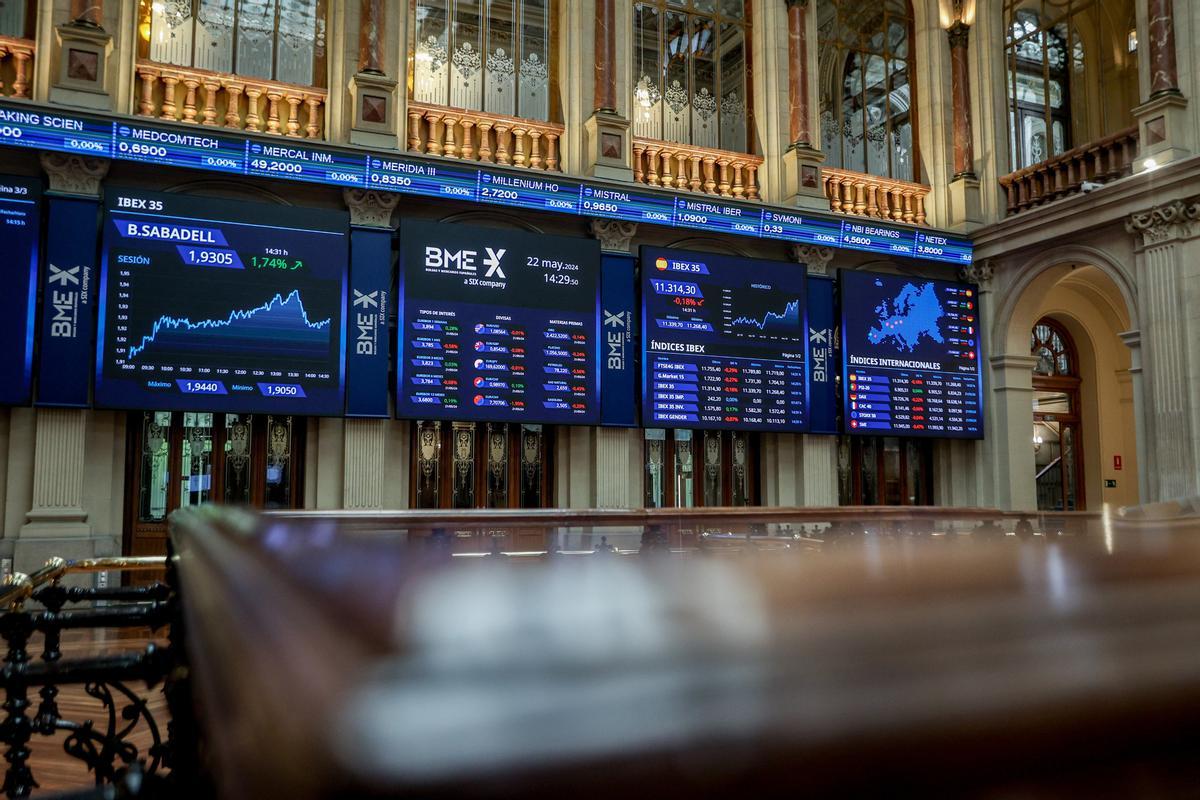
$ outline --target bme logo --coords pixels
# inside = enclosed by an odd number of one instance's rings
[[[381,291],[377,289],[367,294],[355,289],[352,304],[357,310],[355,314],[355,322],[358,332],[355,343],[356,354],[372,356],[377,353],[377,337],[379,326]]]
[[[476,274],[478,269],[479,252],[474,250],[449,251],[438,247],[426,246],[425,251],[425,267],[431,269]],[[502,279],[507,279],[500,263],[506,252],[505,248],[498,249],[485,247],[486,254],[482,259],[482,265],[486,267],[485,278],[496,277]]]
[[[73,289],[67,290],[72,286],[80,286],[80,266],[64,270],[50,263],[47,282],[50,286],[50,302],[53,312],[50,324],[50,336],[57,338],[74,338],[76,334],[78,314],[79,293]],[[59,288],[52,288],[57,283]]]
[[[608,369],[617,370],[624,370],[626,365],[625,351],[629,337],[628,332],[631,328],[631,312],[613,313],[603,309],[603,327],[608,328],[613,328],[617,330],[605,330],[605,339],[607,347],[606,365]]]

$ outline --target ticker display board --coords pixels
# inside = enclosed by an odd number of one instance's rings
[[[96,405],[103,407],[339,415],[343,413],[348,259],[348,216],[343,212],[270,206],[115,188],[107,192],[103,235],[95,394]]]
[[[0,252],[4,253],[4,291],[0,296],[0,405],[25,405],[31,401],[37,281],[41,223],[41,186],[38,181],[12,176],[0,176]]]
[[[642,303],[643,424],[647,427],[727,429],[792,432],[808,430],[808,336],[805,268],[797,264],[647,247],[640,248]]]
[[[971,242],[937,232],[854,219],[817,215],[689,193],[685,195],[612,184],[559,178],[546,171],[483,168],[470,163],[377,152],[279,137],[219,133],[191,126],[47,109],[28,104],[0,103],[0,144],[104,157],[145,163],[346,187],[355,187],[553,212],[830,246],[958,264],[972,261]]]
[[[936,438],[982,438],[984,433],[978,290],[974,285],[925,278],[844,270],[840,271],[843,369],[843,414],[845,431],[854,434],[914,436]]]
[[[600,249],[596,241],[409,219],[401,225],[396,404],[398,416],[410,418],[592,425],[600,423]]]

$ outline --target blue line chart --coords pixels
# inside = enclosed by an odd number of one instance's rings
[[[278,355],[290,355],[320,357],[328,351],[332,322],[330,318],[313,322],[309,318],[297,288],[285,295],[281,292],[255,308],[231,310],[226,318],[194,321],[187,317],[162,315],[153,324],[150,332],[128,348],[128,359],[132,360],[150,351],[173,350],[235,353],[272,352]]]

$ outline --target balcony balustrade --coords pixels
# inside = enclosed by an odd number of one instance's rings
[[[824,167],[822,171],[823,186],[833,212],[838,213],[920,225],[926,225],[925,200],[931,189],[927,185],[834,168]]]
[[[730,198],[760,200],[760,189],[757,176],[764,159],[759,156],[658,140],[635,137],[632,142],[634,179],[638,183]]]
[[[141,88],[138,110],[140,115],[199,125],[314,139],[324,138],[323,117],[327,94],[325,90],[191,68],[185,68],[140,61],[137,70]]]
[[[471,110],[424,104],[410,101],[408,105],[408,151],[537,170],[560,172],[559,142],[565,130],[563,125]]]
[[[13,98],[28,99],[30,82],[33,71],[35,45],[34,41],[4,36],[0,36],[0,95]]]
[[[1138,149],[1138,128],[1132,127],[1072,149],[1050,159],[1003,176],[999,180],[1007,195],[1007,211],[1010,216],[1046,203],[1081,192],[1085,183],[1104,183],[1129,174]]]

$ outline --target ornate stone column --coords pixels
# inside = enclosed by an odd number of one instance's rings
[[[1139,125],[1139,157],[1135,165],[1135,171],[1147,170],[1187,156],[1193,148],[1192,137],[1187,116],[1187,100],[1179,90],[1175,43],[1175,27],[1172,0],[1147,0],[1147,25],[1149,77],[1150,90],[1148,100],[1133,111]]]
[[[1138,467],[1149,476],[1149,495],[1143,502],[1170,500],[1200,493],[1200,373],[1200,327],[1186,302],[1200,287],[1200,278],[1192,268],[1200,254],[1200,197],[1187,201],[1176,201],[1129,217],[1125,229],[1138,238],[1139,314],[1141,325],[1140,340],[1149,401],[1138,413],[1147,429],[1146,460]]]
[[[1141,341],[1141,333],[1138,329],[1119,333],[1124,344],[1129,348],[1131,359],[1129,371],[1132,383],[1139,493],[1139,502],[1147,502],[1152,495],[1152,491],[1147,459],[1147,438],[1149,433],[1146,424],[1146,398]]]
[[[50,102],[112,111],[107,85],[107,62],[113,51],[111,35],[104,29],[104,0],[71,0],[69,7],[69,21],[57,26],[60,56],[57,80],[51,88]]]
[[[817,54],[808,44],[815,39],[815,21],[811,20],[810,0],[785,0],[787,15],[788,56],[787,65],[789,145],[784,155],[783,184],[785,201],[807,209],[829,211],[829,205],[822,186],[820,171],[824,158],[823,154],[813,146],[814,117],[811,99],[811,75],[815,73]]]
[[[390,6],[382,0],[361,0],[360,9],[357,73],[350,79],[350,88],[353,99],[353,122],[351,130],[351,142],[384,147],[396,147],[396,125],[395,94],[397,79],[388,76],[385,64],[387,21],[387,8],[392,7],[408,8],[407,4]]]
[[[1179,94],[1175,46],[1173,7],[1172,0],[1148,0],[1149,59],[1150,65],[1150,94],[1152,98],[1167,94]]]
[[[594,499],[597,506],[603,508],[634,508],[642,506],[642,465],[641,432],[640,428],[595,427],[594,470]],[[616,220],[591,220],[591,231],[605,253],[632,259],[631,246],[638,229],[638,223]],[[633,369],[633,362],[628,351],[632,344],[627,344],[627,368]]]
[[[367,340],[372,345],[365,354],[356,349],[347,354],[347,376],[375,389],[367,394],[385,398],[376,408],[373,401],[365,407],[353,397],[348,397],[347,412],[374,418],[346,418],[342,427],[342,508],[378,509],[385,507],[386,485],[386,443],[389,425],[395,424],[388,418],[387,395],[388,364],[391,357],[386,322],[390,301],[393,217],[401,195],[371,190],[344,189],[343,198],[351,216],[351,250],[352,328],[374,330],[378,335]]]
[[[598,177],[632,182],[632,146],[630,138],[630,121],[620,114],[617,83],[617,0],[595,0],[593,85],[594,91],[592,116],[585,122],[584,133],[586,173]]]
[[[14,548],[14,569],[25,571],[39,566],[51,555],[74,558],[113,554],[119,545],[119,532],[102,531],[94,535],[89,524],[85,492],[85,474],[89,425],[93,412],[80,408],[41,408],[34,409],[34,444],[32,460],[33,481],[29,509]],[[74,155],[42,154],[41,162],[49,183],[48,203],[90,201],[98,204],[102,182],[110,163],[106,160]],[[52,231],[48,235],[64,235],[64,231]]]

